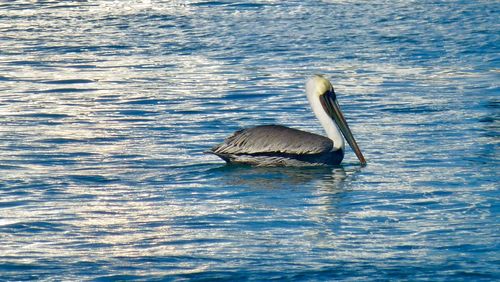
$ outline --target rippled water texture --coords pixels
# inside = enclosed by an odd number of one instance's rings
[[[255,280],[278,279],[303,280],[380,280],[384,279],[470,281],[499,279],[499,139],[500,133],[499,64],[500,4],[496,1],[208,1],[167,1],[152,4],[145,1],[74,1],[5,1],[0,4],[0,280],[136,280],[205,279]],[[321,72],[333,81],[341,105],[369,165],[361,168],[350,149],[342,167],[312,169],[230,167],[205,151],[239,128],[262,124],[277,123],[322,134],[322,129],[309,109],[303,88],[306,77]]]

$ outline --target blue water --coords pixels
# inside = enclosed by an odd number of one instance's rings
[[[8,1],[0,3],[0,281],[43,280],[212,280],[378,280],[487,281],[500,279],[499,169],[500,119],[499,71],[500,7],[499,1],[196,1],[72,1]],[[310,110],[303,90],[306,78],[320,72],[332,80],[345,115],[369,164],[361,168],[350,149],[341,168],[258,168],[225,166],[222,160],[202,153],[239,128],[274,123],[323,134],[322,129]]]

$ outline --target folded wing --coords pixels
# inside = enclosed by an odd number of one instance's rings
[[[236,132],[222,143],[212,148],[210,152],[219,155],[233,155],[246,154],[250,155],[259,154],[277,154],[275,153],[283,154],[300,155],[319,154],[331,151],[333,147],[333,141],[327,137],[307,132],[278,125],[264,125],[241,130]]]

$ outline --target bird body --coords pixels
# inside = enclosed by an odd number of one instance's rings
[[[322,76],[316,75],[309,79],[306,85],[306,93],[313,111],[327,133],[327,137],[279,125],[263,125],[237,131],[222,143],[217,145],[207,152],[218,156],[228,163],[237,163],[261,166],[302,166],[335,165],[340,164],[344,156],[345,147],[342,133],[355,152],[362,164],[366,163],[356,142],[339,107],[334,90],[329,81]]]
[[[324,165],[332,165],[339,164],[343,157],[343,150],[334,148],[332,140],[323,136],[279,125],[263,125],[237,131],[222,143],[214,147],[210,152],[220,157],[228,163],[242,163],[263,166],[301,166]]]

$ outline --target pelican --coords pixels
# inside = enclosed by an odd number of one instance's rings
[[[229,163],[249,164],[259,166],[298,166],[339,165],[344,158],[345,146],[343,135],[363,166],[366,162],[341,111],[332,85],[329,80],[320,75],[315,75],[306,81],[306,93],[308,100],[315,115],[325,130],[327,137],[279,125],[262,125],[237,131],[222,143],[217,145],[207,152],[216,155]]]

